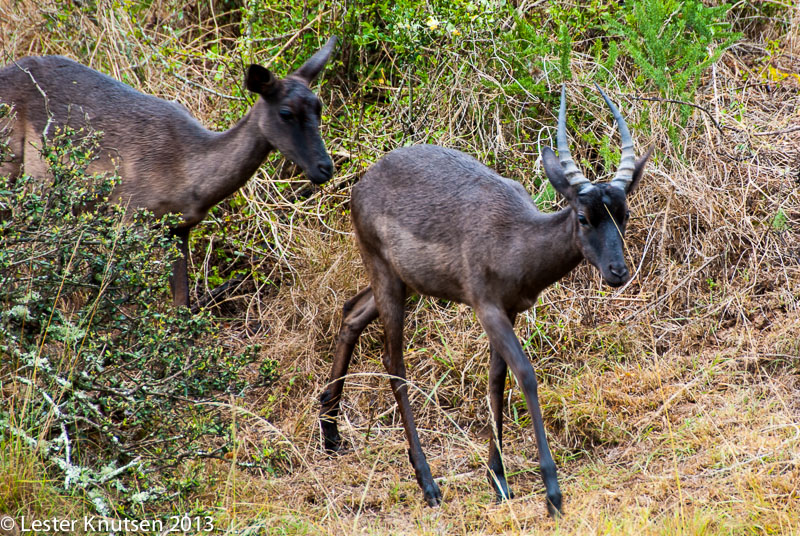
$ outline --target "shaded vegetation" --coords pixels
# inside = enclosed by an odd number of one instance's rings
[[[56,467],[65,490],[85,489],[100,514],[110,515],[108,491],[124,503],[142,504],[187,492],[183,478],[175,469],[187,458],[222,457],[233,448],[227,422],[213,402],[215,393],[241,395],[249,384],[240,372],[257,358],[257,345],[236,349],[220,341],[211,314],[191,315],[188,310],[165,307],[164,292],[171,263],[178,254],[165,230],[169,217],[154,225],[152,215],[145,212],[126,213],[126,208],[107,201],[119,177],[87,174],[99,133],[56,130],[41,152],[53,176],[47,182],[25,176],[0,182],[5,213],[0,229],[3,248],[0,257],[0,300],[0,346],[4,355],[0,378],[9,403],[0,412],[0,422],[8,444],[33,449]],[[275,379],[268,366],[256,382]]]

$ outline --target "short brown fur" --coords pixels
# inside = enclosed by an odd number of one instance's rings
[[[39,154],[43,132],[52,137],[58,126],[67,125],[75,129],[87,127],[102,132],[101,150],[89,167],[90,171],[118,171],[122,179],[113,195],[115,199],[134,208],[147,208],[158,217],[170,213],[180,214],[183,222],[171,232],[180,238],[181,257],[173,267],[172,286],[174,305],[189,305],[188,268],[187,264],[189,231],[204,218],[209,209],[242,187],[274,148],[296,163],[313,183],[320,184],[332,177],[333,165],[319,133],[320,103],[308,86],[327,63],[337,40],[334,36],[296,72],[281,80],[259,65],[250,65],[245,82],[247,89],[260,95],[252,109],[231,129],[220,133],[207,130],[179,104],[141,93],[127,85],[72,60],[60,56],[26,57],[0,69],[0,100],[13,106],[16,119],[12,127],[10,147],[14,157],[0,165],[0,176],[14,176],[22,173],[42,177],[48,172]]]

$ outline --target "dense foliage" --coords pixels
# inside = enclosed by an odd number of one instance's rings
[[[0,389],[14,396],[0,408],[0,424],[7,443],[21,442],[55,464],[64,489],[86,489],[100,513],[109,514],[105,493],[112,488],[133,503],[167,498],[185,490],[184,478],[173,470],[187,458],[222,456],[233,447],[227,424],[215,405],[206,404],[220,394],[240,395],[249,385],[240,372],[257,357],[257,346],[238,351],[221,341],[214,322],[208,313],[193,315],[187,310],[165,306],[169,301],[167,279],[172,260],[178,255],[165,228],[173,218],[154,223],[152,215],[108,202],[118,176],[87,173],[100,132],[57,131],[40,149],[52,175],[46,182],[26,176],[0,179],[0,204],[2,208],[0,266],[0,348],[5,357],[0,367]],[[256,381],[271,381],[273,371],[266,367]]]

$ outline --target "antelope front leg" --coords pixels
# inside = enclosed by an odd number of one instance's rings
[[[371,288],[367,287],[345,303],[343,310],[343,318],[336,345],[330,380],[320,397],[321,406],[320,415],[320,423],[325,449],[331,452],[339,451],[342,443],[336,420],[338,416],[341,396],[344,384],[344,377],[347,373],[355,345],[360,335],[369,323],[379,316]]]
[[[189,301],[188,264],[189,251],[188,247],[190,228],[186,227],[179,227],[171,231],[173,236],[177,236],[179,240],[178,248],[181,256],[173,263],[173,272],[170,280],[170,284],[173,295],[173,305],[176,307],[182,306],[189,307]]]
[[[528,410],[531,415],[538,449],[541,475],[545,485],[548,513],[554,517],[562,513],[562,495],[558,483],[555,464],[548,445],[538,398],[538,387],[534,371],[513,330],[513,324],[505,313],[493,306],[476,307],[476,313],[489,338],[490,342],[511,369],[521,386],[526,399]]]

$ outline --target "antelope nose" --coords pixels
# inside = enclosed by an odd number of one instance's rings
[[[619,266],[609,265],[609,272],[614,276],[620,279],[624,279],[628,277],[628,270],[625,265]]]
[[[333,165],[330,161],[328,162],[318,164],[318,169],[321,175],[327,179],[325,180],[330,179],[333,175]]]

